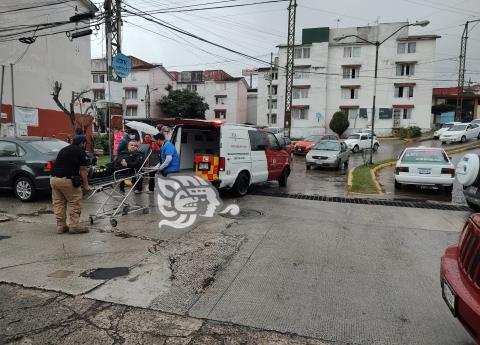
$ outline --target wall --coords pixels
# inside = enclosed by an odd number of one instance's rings
[[[247,98],[247,122],[253,124],[257,124],[257,118],[258,98],[258,94],[256,93],[248,93]]]

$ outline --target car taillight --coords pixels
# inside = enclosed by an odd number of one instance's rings
[[[50,161],[44,164],[44,166],[43,170],[46,172],[48,172],[52,170],[54,162],[56,161],[53,160],[51,161]]]
[[[401,172],[407,172],[407,173],[409,172],[409,168],[407,167],[396,167],[395,172],[397,175]]]
[[[442,168],[441,170],[441,174],[449,174],[452,176],[450,177],[455,177],[455,169],[453,168]]]
[[[225,171],[225,159],[224,157],[220,157],[219,160],[219,171]]]

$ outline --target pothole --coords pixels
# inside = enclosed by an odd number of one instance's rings
[[[241,208],[239,214],[235,215],[227,214],[219,214],[223,217],[231,219],[248,219],[257,218],[263,216],[264,214],[263,212],[258,210],[247,208]]]
[[[6,236],[0,235],[0,240],[8,239],[12,237],[10,236]]]
[[[80,276],[91,279],[96,280],[107,280],[122,276],[127,276],[130,270],[128,267],[113,267],[111,268],[98,268],[85,271],[80,274]]]

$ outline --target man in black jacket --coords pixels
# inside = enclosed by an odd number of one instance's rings
[[[139,170],[144,160],[144,156],[138,149],[139,144],[135,141],[130,141],[128,144],[128,151],[124,151],[119,153],[116,159],[106,167],[111,171],[116,171],[122,169]],[[135,188],[135,193],[139,193],[142,189],[140,185],[143,181],[139,181]],[[123,180],[119,186],[120,189],[123,193],[125,190],[125,184]],[[135,185],[136,179],[132,179],[132,183]]]

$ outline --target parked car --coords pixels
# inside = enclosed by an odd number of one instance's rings
[[[443,299],[452,313],[470,334],[474,339],[477,344],[480,344],[480,249],[479,245],[480,241],[480,214],[473,214],[466,222],[457,244],[448,247],[441,259],[440,267],[440,279]]]
[[[480,125],[480,119],[478,118],[473,120],[472,119],[471,123],[476,123],[474,124]]]
[[[455,142],[459,142],[463,143],[471,139],[480,139],[480,126],[474,123],[462,123],[453,126],[446,131],[440,135],[440,140],[442,144]]]
[[[434,132],[434,139],[439,139],[441,135],[442,134],[455,125],[459,125],[463,123],[460,122],[448,122],[444,124],[443,124],[441,128]]]
[[[416,185],[443,187],[446,193],[451,193],[453,189],[453,185],[455,178],[455,168],[446,153],[442,148],[419,147],[411,147],[404,150],[397,161],[395,169],[395,188],[401,188],[403,184]]]
[[[287,153],[289,154],[291,160],[293,158],[294,152],[294,145],[292,142],[290,138],[283,136],[283,133],[279,135],[275,135],[277,138],[280,144]]]
[[[50,174],[53,163],[60,149],[61,149],[69,144],[65,142],[54,138],[30,137],[6,137],[0,139],[0,188],[5,189],[13,189],[16,197],[22,201],[29,201],[35,198],[38,191],[50,189]]]
[[[308,170],[312,168],[321,167],[333,167],[339,170],[342,168],[347,169],[348,165],[350,152],[347,147],[346,143],[336,140],[321,140],[310,150],[306,156],[306,169]]]
[[[346,146],[347,144],[348,149],[355,153],[359,152],[360,150],[369,149],[371,146],[371,134],[365,133],[356,133],[349,135],[349,136],[345,141]],[[374,136],[373,150],[376,151],[379,149],[379,141]]]
[[[480,210],[480,179],[479,175],[480,167],[480,159],[478,155],[470,153],[463,156],[461,160],[458,163],[456,169],[456,178],[459,183],[463,186],[463,190],[464,196],[469,207],[473,210],[479,212]]]
[[[311,135],[310,135],[306,137],[302,140],[297,142],[294,147],[294,153],[298,155],[306,155],[310,150],[313,146],[321,140],[339,140],[339,138],[337,134],[333,133],[321,133],[323,134]]]
[[[212,121],[188,119],[182,120],[171,120],[172,124],[176,124],[171,141],[176,146],[180,159],[180,171],[193,171],[198,176],[210,182],[215,186],[222,189],[231,189],[236,194],[240,196],[247,194],[249,187],[253,184],[268,181],[278,181],[280,186],[286,186],[290,171],[290,161],[288,153],[283,149],[275,135],[267,131],[243,125],[225,124],[219,121]]]

